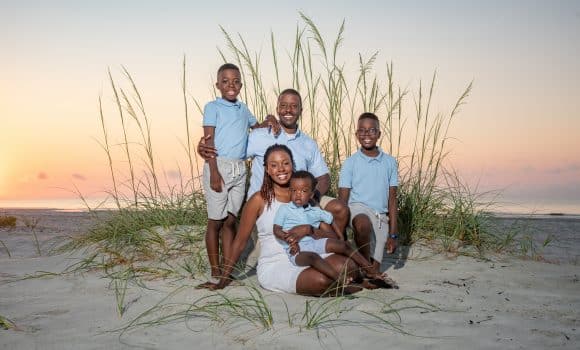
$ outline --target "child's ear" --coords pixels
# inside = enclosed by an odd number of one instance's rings
[[[218,89],[219,91],[219,84],[216,80],[215,86],[217,90]]]

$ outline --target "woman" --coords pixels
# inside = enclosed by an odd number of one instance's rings
[[[293,158],[290,150],[285,145],[273,145],[268,148],[264,157],[264,180],[261,190],[253,195],[244,206],[240,223],[229,256],[224,256],[225,265],[220,281],[216,284],[208,282],[200,287],[212,289],[221,289],[229,284],[233,266],[240,256],[250,236],[254,225],[256,225],[261,249],[257,269],[258,280],[261,286],[268,290],[317,296],[337,292],[351,293],[360,290],[363,286],[352,284],[341,285],[340,281],[335,281],[313,268],[296,266],[292,264],[282,246],[276,239],[273,233],[273,225],[274,217],[279,206],[290,201],[289,181],[293,170]],[[333,254],[324,258],[338,272],[347,271],[344,281],[362,280],[358,266],[345,256]],[[291,230],[288,241],[296,241],[305,236],[312,233],[312,227],[308,225],[302,225]],[[364,280],[364,286],[369,288],[376,287]]]

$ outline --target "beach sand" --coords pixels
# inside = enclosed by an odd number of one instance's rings
[[[365,290],[352,299],[342,299],[340,321],[309,330],[303,317],[306,301],[310,307],[333,300],[329,298],[320,299],[262,291],[273,314],[272,329],[266,330],[242,319],[232,317],[221,324],[202,317],[143,327],[135,327],[123,333],[118,331],[157,303],[176,302],[174,309],[215,293],[192,288],[201,281],[192,279],[147,281],[147,289],[133,285],[129,286],[125,300],[126,311],[122,317],[118,313],[114,289],[100,271],[23,279],[40,271],[59,273],[79,259],[81,253],[49,255],[49,251],[68,236],[80,233],[92,223],[86,213],[39,210],[0,210],[0,214],[39,220],[35,230],[41,243],[42,256],[38,256],[30,227],[26,227],[21,220],[15,229],[0,229],[0,239],[9,249],[11,258],[0,243],[0,315],[12,321],[15,326],[7,330],[0,328],[0,349],[186,349],[254,349],[268,348],[281,349],[338,348],[347,349],[371,348],[412,349],[466,348],[477,349],[578,349],[580,338],[580,270],[578,262],[580,242],[580,220],[553,219],[531,223],[543,233],[568,232],[565,239],[555,241],[549,249],[549,258],[539,261],[501,255],[493,255],[480,259],[464,256],[451,257],[435,253],[429,248],[416,245],[406,251],[407,258],[387,258],[382,262],[390,275],[399,283],[400,289]],[[394,306],[426,306],[426,308],[401,310],[398,314],[381,314],[377,301],[384,303],[397,300]],[[222,292],[231,297],[248,296],[248,289],[240,285],[227,288]],[[367,315],[367,311],[391,321],[398,330]],[[258,283],[254,275],[243,281],[247,286]]]

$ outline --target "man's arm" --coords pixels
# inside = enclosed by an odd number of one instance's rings
[[[340,187],[338,190],[338,200],[339,200],[344,203],[342,204],[348,205],[348,203],[350,195],[350,188],[348,188]]]
[[[204,136],[199,140],[197,148],[197,152],[199,156],[200,156],[206,161],[213,158],[217,157],[217,150],[213,144],[213,140],[210,147],[210,145],[208,145],[209,140],[213,138],[212,136],[208,135],[209,136]]]
[[[325,195],[327,193],[330,186],[330,176],[327,172],[326,174],[320,176],[316,178],[317,182],[316,190],[318,191],[320,196],[321,197],[317,199],[317,202],[319,202],[320,198]]]

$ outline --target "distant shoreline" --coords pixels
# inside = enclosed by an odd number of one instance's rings
[[[507,211],[503,212],[497,211],[488,211],[487,213],[499,218],[538,219],[549,219],[576,220],[580,220],[580,213],[570,213],[558,212],[538,213],[540,212],[533,213],[511,212]],[[75,212],[84,213],[90,211],[86,208],[82,208],[78,207],[74,208],[44,207],[20,207],[0,206],[0,216],[5,212],[16,211],[33,211],[38,212],[42,211],[67,212]],[[113,211],[117,208],[105,208],[93,209],[95,211]]]

